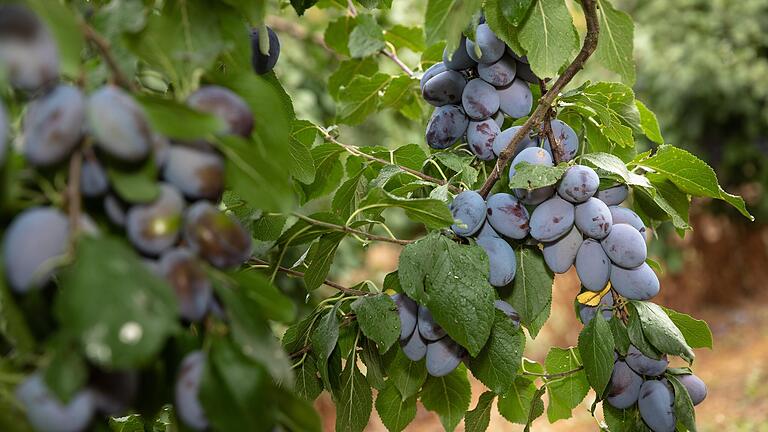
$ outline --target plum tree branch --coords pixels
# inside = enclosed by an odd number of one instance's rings
[[[326,279],[322,283],[326,285],[346,294],[357,296],[366,296],[376,294],[347,287],[333,281]],[[277,266],[278,271],[286,274],[300,278],[304,278],[304,273],[281,266]],[[266,266],[272,266],[272,264],[266,261],[251,256],[249,263]]]
[[[395,164],[380,158],[370,155],[359,150],[357,147],[339,142],[323,128],[318,127],[318,129],[326,140],[343,148],[351,154],[368,160],[386,165],[392,165],[397,167],[403,171],[415,176],[423,180],[440,185],[448,185],[448,188],[454,193],[459,193],[460,189],[445,180],[436,178],[410,168]]]
[[[370,240],[386,242],[402,245],[406,245],[415,242],[412,240],[405,240],[368,233],[364,231],[359,230],[343,225],[339,225],[318,220],[296,213],[292,213],[292,215],[312,225],[328,228],[334,230],[364,237]]]
[[[540,124],[551,109],[554,99],[584,66],[585,63],[594,52],[597,46],[599,27],[595,0],[581,0],[582,7],[585,15],[587,31],[583,44],[578,54],[554,83],[548,92],[542,95],[535,111],[513,136],[499,156],[494,168],[478,192],[485,198],[499,178],[501,173],[509,163],[517,146],[535,125]]]
[[[135,85],[123,72],[117,62],[111,51],[111,43],[96,31],[96,30],[86,23],[82,23],[81,27],[85,38],[95,46],[106,63],[116,84],[128,90],[133,91],[137,90]]]

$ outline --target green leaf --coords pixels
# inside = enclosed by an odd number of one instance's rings
[[[465,368],[460,366],[448,375],[441,377],[429,377],[424,385],[421,395],[421,401],[425,408],[438,414],[445,431],[453,431],[462,419],[470,404],[471,398],[471,389]]]
[[[645,355],[654,359],[658,359],[661,357],[661,353],[650,343],[643,331],[643,325],[633,305],[630,303],[628,307],[630,314],[627,326],[627,331],[630,342],[633,345]]]
[[[572,54],[578,47],[578,35],[572,19],[564,0],[536,0],[528,17],[521,29],[519,35],[520,43],[527,53],[527,57],[534,73],[541,78],[556,76],[559,72],[560,68],[568,62]]]
[[[416,415],[416,396],[411,396],[404,399],[390,380],[384,388],[378,395],[376,401],[376,410],[382,422],[389,432],[399,432],[405,429],[405,427],[412,422]]]
[[[339,330],[337,316],[337,309],[333,308],[320,319],[315,329],[310,338],[312,351],[317,356],[318,370],[326,388],[331,389],[328,367],[328,360],[337,344],[339,336]]]
[[[366,378],[370,385],[378,390],[383,390],[385,383],[385,364],[386,360],[379,353],[376,345],[371,339],[365,338],[359,344],[363,346],[363,350],[360,352],[361,358],[366,367]],[[394,351],[390,351],[391,355],[387,355],[387,360],[391,360],[394,355]]]
[[[527,424],[530,412],[540,409],[543,413],[543,402],[539,399],[533,399],[538,389],[531,380],[521,377],[517,377],[507,393],[502,395],[498,402],[498,409],[501,415],[510,422],[518,424]],[[539,409],[533,406],[540,404]]]
[[[487,430],[490,423],[490,416],[493,403],[496,396],[493,392],[488,391],[483,393],[479,398],[477,405],[473,410],[467,412],[465,416],[465,432],[483,432]]]
[[[62,73],[72,78],[77,78],[82,71],[81,55],[85,47],[85,43],[78,16],[74,11],[69,9],[64,3],[41,0],[30,0],[26,2],[46,24],[56,42]]]
[[[293,162],[290,166],[291,175],[297,180],[305,184],[310,184],[314,181],[316,173],[314,162],[311,152],[312,146],[317,136],[318,132],[316,126],[310,122],[305,120],[297,120],[293,122],[290,143],[290,152]]]
[[[506,393],[508,389],[513,383],[520,365],[525,344],[525,337],[522,331],[512,323],[510,319],[500,312],[496,312],[496,319],[487,343],[476,357],[469,359],[468,366],[474,376],[496,394]]]
[[[580,334],[578,341],[578,346],[586,375],[591,386],[595,391],[598,396],[602,395],[610,380],[613,368],[614,360],[614,343],[613,338],[609,324],[604,318],[601,313],[597,313],[593,319],[584,328]]]
[[[591,153],[585,154],[580,157],[582,161],[584,161],[598,168],[614,175],[621,179],[625,183],[630,183],[631,180],[629,171],[623,161],[614,155],[607,153],[598,152],[596,153]]]
[[[339,99],[339,93],[342,87],[348,87],[355,77],[360,76],[373,76],[378,70],[378,64],[374,58],[366,57],[368,58],[347,60],[340,63],[338,68],[328,79],[327,89],[330,95],[337,100]]]
[[[446,204],[442,201],[430,198],[400,198],[380,188],[370,189],[368,194],[364,200],[360,202],[359,207],[369,211],[374,210],[377,214],[387,208],[395,207],[404,209],[406,214],[411,220],[423,223],[427,228],[432,229],[445,228],[449,226],[453,223],[453,218]]]
[[[335,194],[330,207],[341,217],[348,218],[356,207],[359,200],[360,191],[366,189],[365,178],[363,175],[365,170],[365,166],[360,166],[355,173],[351,173],[349,178],[338,189]],[[350,163],[348,162],[347,166],[349,170]]]
[[[309,9],[317,3],[317,0],[290,0],[290,2],[296,12],[298,16],[303,16],[305,11]]]
[[[355,58],[365,57],[376,53],[385,47],[383,30],[372,15],[366,14],[361,14],[356,17],[356,25],[349,35],[349,40],[348,44],[350,55]]]
[[[79,241],[74,264],[62,273],[61,288],[56,299],[55,312],[63,330],[74,336],[84,348],[84,352],[90,361],[99,365],[121,368],[135,367],[144,364],[156,355],[163,346],[167,338],[178,328],[177,320],[178,315],[176,302],[171,288],[145,265],[130,247],[121,241],[106,236],[97,238],[86,237]]]
[[[362,432],[368,423],[371,413],[373,404],[371,390],[364,376],[358,368],[353,354],[346,364],[341,376],[341,390],[336,403],[337,414],[336,417],[336,432]]]
[[[705,321],[696,319],[689,315],[666,308],[662,307],[660,308],[668,315],[671,320],[684,336],[686,341],[691,348],[713,348],[713,338],[712,333],[708,325]]]
[[[32,353],[35,348],[36,341],[24,316],[7,284],[4,269],[0,262],[0,335],[11,344],[16,352],[22,356],[26,356]],[[0,426],[2,422],[0,419]]]
[[[87,384],[88,378],[88,367],[80,354],[73,347],[66,344],[61,344],[53,348],[52,357],[49,364],[44,371],[44,379],[47,387],[63,402],[68,403],[75,394]]]
[[[267,5],[267,0],[223,0],[224,2],[237,9],[242,15],[248,19],[249,23],[253,26],[258,25],[264,22]]]
[[[642,419],[636,406],[623,410],[612,407],[611,404],[603,403],[603,409],[606,422],[609,427],[611,432],[652,432],[645,424]]]
[[[308,291],[314,290],[321,286],[325,280],[327,276],[334,259],[336,251],[340,243],[344,238],[346,234],[342,232],[331,232],[320,237],[319,241],[313,244],[309,251],[308,255],[310,262],[308,267],[304,275],[305,286]]]
[[[178,102],[172,100],[145,95],[141,95],[136,98],[141,105],[153,130],[171,139],[188,140],[201,138],[226,131],[226,125],[222,119],[214,115],[198,111]]]
[[[644,134],[652,141],[659,144],[663,144],[664,142],[656,115],[649,109],[646,106],[643,102],[636,100],[635,102],[640,115],[640,122]]]
[[[384,31],[384,36],[385,40],[393,45],[398,49],[403,48],[407,48],[414,52],[419,53],[426,49],[424,30],[420,27],[409,27],[401,25],[396,25]]]
[[[240,295],[242,301],[251,303],[255,309],[259,311],[262,316],[268,319],[288,323],[294,321],[296,316],[296,306],[291,299],[282,292],[265,277],[257,272],[250,270],[245,270],[234,273],[231,276],[239,288],[238,294]]]
[[[518,269],[513,284],[512,293],[508,300],[513,307],[519,312],[522,323],[526,325],[534,338],[541,325],[532,325],[536,319],[546,308],[551,303],[553,280],[553,275],[546,265],[542,255],[536,248],[519,247],[516,251]]]
[[[198,397],[212,428],[218,430],[241,430],[264,431],[271,429],[273,413],[273,397],[269,388],[270,380],[263,367],[243,355],[235,344],[228,339],[215,338],[206,359]]]
[[[153,160],[148,160],[141,165],[138,169],[128,170],[121,167],[107,167],[107,173],[112,187],[120,198],[129,203],[146,203],[154,201],[160,195],[160,188],[157,181],[157,167]]]
[[[636,188],[635,191],[639,192],[634,195],[636,206],[643,212],[652,217],[661,220],[671,219],[675,228],[682,230],[689,230],[691,227],[688,222],[688,211],[690,204],[690,200],[688,195],[682,192],[673,184],[667,180],[662,181],[657,181],[653,184],[653,188]],[[646,176],[652,177],[654,173],[646,173]]]
[[[423,360],[416,362],[412,361],[405,356],[401,350],[397,350],[394,360],[388,369],[390,380],[398,390],[403,399],[409,398],[417,394],[426,380],[427,374],[425,363]]]
[[[635,67],[633,53],[634,23],[629,15],[614,8],[608,0],[598,0],[600,35],[595,53],[596,58],[607,68],[617,73],[622,77],[622,81],[628,85],[635,84]]]
[[[296,377],[294,386],[294,390],[297,395],[309,401],[315,400],[322,392],[322,384],[320,380],[315,362],[311,361],[312,359],[308,357],[296,370]]]
[[[686,427],[689,432],[697,432],[694,407],[689,394],[686,388],[674,374],[665,374],[665,376],[673,387],[674,393],[674,407],[675,417],[678,423],[682,423]]]
[[[627,328],[621,320],[616,319],[612,319],[608,321],[614,342],[615,348],[621,355],[626,355],[630,344],[629,334]]]
[[[691,348],[687,343],[682,333],[663,310],[656,304],[649,302],[632,301],[631,303],[634,307],[642,324],[643,333],[651,344],[657,349],[663,353],[680,356],[691,364],[695,356]]]
[[[431,312],[436,322],[442,326],[451,338],[468,350],[471,356],[477,356],[489,337],[495,316],[493,304],[495,292],[487,281],[488,263],[486,253],[479,247],[458,244],[434,232],[417,242],[409,245],[401,252],[398,272],[403,289],[409,296],[427,307]]]
[[[730,204],[751,220],[755,219],[748,211],[742,198],[725,192],[720,186],[714,171],[703,161],[685,150],[667,145],[662,145],[652,157],[639,160],[636,164],[642,167],[649,168],[665,176],[683,192],[696,196],[708,197],[722,200]]]
[[[358,324],[366,337],[374,341],[379,347],[379,353],[385,353],[398,340],[400,333],[400,321],[396,306],[388,294],[379,294],[374,296],[365,296],[360,298],[351,304],[351,306],[357,317]]]
[[[548,419],[552,423],[560,419],[570,418],[572,411],[586,396],[589,390],[589,384],[584,369],[563,377],[559,377],[549,380],[546,387],[549,393],[549,404],[547,410]],[[557,374],[575,370],[582,365],[577,351],[572,348],[568,349],[554,347],[549,350],[545,363],[547,374]]]
[[[353,17],[345,16],[337,19],[337,20],[330,22],[326,28],[323,39],[327,46],[331,48],[340,54],[348,56],[350,55],[349,46],[349,36],[357,24],[357,21]]]
[[[339,101],[342,103],[338,113],[339,120],[346,124],[353,125],[361,123],[368,115],[372,113],[378,108],[381,96],[391,81],[391,76],[383,73],[377,73],[369,77],[367,76],[358,75],[346,86],[339,90]]]
[[[558,182],[569,167],[567,164],[563,163],[557,166],[534,165],[527,162],[520,162],[512,168],[516,170],[509,183],[510,188],[528,189],[531,190],[542,187],[553,185]]]
[[[427,6],[425,18],[425,27],[426,41],[429,46],[442,40],[446,40],[448,50],[452,52],[458,45],[462,31],[467,27],[471,20],[473,15],[480,9],[482,2],[479,0],[429,0]]]
[[[535,0],[510,0],[502,3],[502,12],[504,16],[513,26],[517,26],[521,24],[526,16],[532,5]]]
[[[272,388],[272,395],[276,400],[276,417],[279,424],[283,425],[285,429],[292,431],[321,432],[322,430],[320,418],[312,404],[281,388]],[[162,431],[155,431],[158,432],[166,431],[163,428]]]
[[[533,0],[513,0],[512,2],[504,0],[486,0],[484,6],[484,14],[488,25],[499,38],[517,54],[523,55],[527,52],[520,44],[518,39],[519,33],[519,26],[523,21],[525,17],[520,17],[521,21],[514,25],[505,14],[509,14],[511,8],[516,8],[518,4],[529,2],[529,10]]]
[[[389,108],[399,109],[400,108],[411,101],[418,88],[418,80],[407,75],[402,75],[395,78],[393,78],[382,98],[382,106]]]

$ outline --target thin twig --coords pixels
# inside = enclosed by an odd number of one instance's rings
[[[552,374],[543,374],[525,371],[522,372],[522,375],[532,376],[539,377],[546,379],[550,379],[557,378],[570,375],[578,372],[584,369],[583,365],[576,368],[568,371]]]
[[[405,240],[372,234],[343,225],[339,225],[318,220],[294,212],[292,215],[313,225],[328,228],[333,230],[357,235],[366,238],[370,240],[386,242],[402,245],[407,245],[414,242],[413,240]]]
[[[376,294],[370,292],[349,288],[335,282],[325,279],[323,284],[336,289],[346,294],[357,296],[366,296]],[[279,265],[277,268],[280,272],[297,277],[302,278],[304,277],[304,273],[293,270]],[[266,261],[253,257],[248,261],[251,263],[266,266],[271,266],[272,264]]]
[[[553,109],[549,109],[545,115],[542,124],[542,131],[550,144],[555,165],[556,165],[565,159],[565,153],[561,142],[556,139],[551,127],[551,121],[555,114]],[[540,79],[539,82],[542,96],[548,91],[544,80]]]
[[[379,52],[390,59],[401,69],[410,77],[415,77],[414,72],[398,57],[394,51],[390,51],[386,49],[383,49]]]
[[[80,192],[80,180],[82,165],[82,153],[78,150],[73,153],[69,162],[69,168],[67,190],[67,203],[70,228],[70,237],[73,241],[79,233],[82,202]]]
[[[318,128],[318,129],[324,137],[326,141],[340,146],[353,155],[365,158],[365,159],[386,165],[393,165],[406,172],[424,180],[430,182],[440,185],[444,185],[448,184],[448,188],[454,193],[458,193],[462,191],[455,186],[451,185],[445,180],[439,179],[410,168],[395,164],[360,151],[357,147],[342,143],[337,140],[322,128]]]
[[[136,91],[136,86],[130,79],[125,76],[113,55],[112,55],[110,42],[101,35],[87,23],[83,23],[82,26],[83,33],[86,39],[94,44],[98,50],[101,56],[105,61],[116,84],[124,88],[132,91]]]
[[[505,168],[514,154],[517,146],[535,125],[540,124],[551,107],[554,100],[562,90],[575,76],[583,67],[588,58],[592,55],[597,46],[599,28],[595,0],[581,0],[582,7],[586,18],[587,32],[581,50],[559,78],[555,82],[550,90],[540,98],[538,106],[534,112],[511,139],[500,155],[494,168],[481,188],[480,193],[483,197],[487,196],[493,186],[499,179],[501,173]]]

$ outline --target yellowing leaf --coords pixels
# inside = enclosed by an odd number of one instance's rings
[[[610,281],[606,286],[601,292],[597,292],[587,291],[578,295],[576,300],[581,304],[588,306],[597,306],[600,302],[602,298],[610,292],[611,286]]]

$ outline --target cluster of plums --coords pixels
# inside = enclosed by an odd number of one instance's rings
[[[420,305],[403,293],[398,293],[391,296],[397,307],[401,325],[400,344],[405,356],[413,361],[419,361],[425,357],[427,371],[431,376],[440,377],[450,374],[469,354],[463,347],[450,338],[442,327],[436,323],[429,310],[425,306]],[[502,312],[519,328],[520,318],[516,310],[509,304],[501,300],[495,300],[495,307]]]
[[[666,354],[658,359],[647,357],[634,346],[630,346],[627,355],[621,359],[617,354],[608,390],[606,402],[617,409],[627,409],[637,405],[642,419],[653,432],[675,432],[676,420],[674,405],[675,396],[672,386],[664,376],[669,363]],[[698,376],[691,374],[674,375],[685,388],[693,404],[698,405],[707,397],[707,386]]]
[[[507,142],[514,132],[514,127],[501,132],[506,116],[516,119],[529,115],[534,100],[528,83],[537,83],[538,79],[531,70],[526,58],[517,55],[496,36],[486,23],[478,25],[474,41],[463,37],[454,52],[444,51],[443,62],[437,63],[426,71],[420,81],[423,99],[436,108],[427,126],[426,139],[429,146],[436,149],[444,149],[465,138],[469,148],[480,160],[492,160],[498,156],[500,144],[494,145],[495,141]]]
[[[87,94],[80,88],[60,81],[56,46],[47,29],[34,14],[22,6],[0,6],[0,64],[6,69],[10,84],[30,98],[21,126],[20,152],[29,166],[44,175],[58,170],[79,150],[83,156],[78,182],[83,205],[78,226],[81,231],[98,236],[97,219],[111,230],[123,231],[130,244],[142,255],[150,270],[167,280],[177,299],[179,317],[185,322],[199,322],[209,313],[221,312],[205,268],[231,269],[240,266],[251,254],[251,237],[235,217],[221,211],[216,204],[224,190],[225,160],[212,144],[205,141],[170,141],[153,131],[142,108],[128,92],[109,84]],[[70,216],[54,206],[29,207],[14,217],[4,234],[2,245],[5,275],[13,292],[20,295],[49,288],[60,259],[69,252],[72,233]],[[30,423],[39,431],[80,431],[87,427],[96,411],[108,415],[122,414],[131,406],[138,384],[137,371],[104,372],[92,367],[88,385],[66,403],[60,402],[46,386],[41,372],[33,373],[15,391],[27,412]],[[220,118],[226,129],[220,133],[250,137],[254,124],[253,114],[243,98],[223,87],[211,85],[200,88],[187,99],[188,107]],[[181,364],[176,391],[176,411],[184,423],[198,430],[206,427],[197,396],[203,355],[193,352]],[[110,170],[136,175],[153,163],[157,176],[152,195],[141,197],[123,194],[116,188]],[[270,55],[259,58],[254,50],[254,68],[272,69],[280,48],[275,35],[270,31]],[[6,152],[9,125],[5,112],[0,106],[0,157]],[[88,214],[103,216],[93,219]]]

